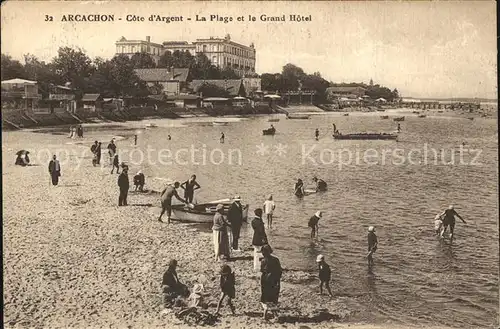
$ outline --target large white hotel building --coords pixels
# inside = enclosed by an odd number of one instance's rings
[[[230,67],[242,77],[251,74],[255,73],[256,51],[253,43],[247,46],[232,41],[229,34],[222,38],[195,39],[197,40],[191,43],[183,41],[167,41],[160,44],[151,42],[149,35],[145,40],[128,40],[124,37],[120,38],[116,43],[116,54],[124,54],[130,56],[136,53],[147,53],[151,55],[157,63],[161,55],[167,51],[173,52],[177,50],[182,51],[188,51],[194,56],[198,53],[202,53],[206,55],[213,64],[221,68]]]

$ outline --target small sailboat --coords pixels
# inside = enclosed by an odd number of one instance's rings
[[[148,128],[154,128],[159,127],[155,124],[153,123],[149,123],[145,125],[147,129]]]

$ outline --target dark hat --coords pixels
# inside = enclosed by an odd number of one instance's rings
[[[273,251],[270,245],[266,244],[267,245],[263,245],[261,249],[262,254],[263,253],[268,252],[266,253],[272,254],[273,252]]]
[[[225,275],[230,274],[232,271],[230,267],[226,264],[221,267],[220,274]]]
[[[177,266],[178,263],[176,259],[173,259],[169,261],[168,266],[168,267]]]
[[[254,214],[257,216],[262,216],[263,212],[264,211],[260,208],[258,208],[254,210]]]

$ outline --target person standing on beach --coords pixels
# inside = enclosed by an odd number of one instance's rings
[[[268,244],[264,223],[262,219],[262,215],[263,213],[262,209],[259,208],[254,210],[255,216],[251,223],[251,225],[254,231],[252,243],[254,250],[254,271],[258,271],[259,262],[260,254],[262,246]]]
[[[316,261],[318,265],[320,284],[320,295],[324,294],[323,293],[323,286],[324,284],[331,298],[333,295],[331,291],[329,283],[331,278],[331,271],[329,265],[325,262],[324,257],[323,255],[318,255]]]
[[[219,310],[226,295],[228,300],[227,304],[230,308],[233,315],[235,315],[235,309],[232,301],[235,297],[235,276],[231,269],[229,265],[223,265],[221,269],[220,275],[220,286],[222,294],[219,300],[215,314],[219,314]]]
[[[134,145],[137,145],[137,141],[138,137],[136,133],[134,136]]]
[[[315,133],[315,138],[317,142],[319,139],[319,130],[320,129],[316,128]]]
[[[100,165],[101,155],[101,151],[102,153],[101,149],[102,145],[101,147],[101,142],[99,142],[97,147],[96,150],[96,156],[97,164]]]
[[[97,153],[98,141],[95,141],[93,145],[91,147],[91,151],[93,155],[93,159],[92,162],[93,166],[96,166],[97,164]]]
[[[317,238],[318,236],[318,232],[319,228],[318,223],[321,217],[322,217],[322,213],[321,211],[317,211],[309,220],[308,225],[311,229],[311,239]]]
[[[263,258],[261,262],[261,296],[260,301],[264,311],[263,317],[266,321],[267,312],[270,311],[277,317],[277,309],[280,291],[280,282],[282,274],[282,268],[279,259],[271,255],[273,251],[271,247],[267,244],[262,247],[262,252]]]
[[[267,221],[267,228],[271,230],[272,226],[273,213],[275,209],[275,204],[273,200],[273,196],[270,194],[267,199],[263,205],[265,215],[266,213]]]
[[[224,260],[229,260],[229,244],[228,227],[230,227],[230,223],[224,218],[223,213],[224,207],[221,203],[216,206],[216,212],[213,219],[213,228],[212,226],[213,233],[213,237],[215,257],[216,261],[223,259]]]
[[[194,191],[201,188],[201,186],[197,183],[196,179],[196,175],[192,175],[190,179],[184,182],[179,186],[183,189],[184,189],[184,196],[185,200],[189,203],[192,203],[194,198]]]
[[[454,206],[450,205],[446,210],[441,213],[441,215],[443,218],[443,228],[440,235],[441,239],[443,237],[445,232],[446,232],[448,225],[450,228],[450,233],[449,238],[452,239],[453,237],[455,225],[456,224],[455,217],[456,216],[466,225],[466,221],[454,210]]]
[[[377,249],[378,245],[378,239],[375,233],[375,229],[373,225],[368,228],[368,256],[367,254],[368,263],[369,267],[373,265],[374,265],[373,256],[373,252],[374,254]]]
[[[49,162],[48,169],[51,179],[53,185],[56,186],[58,185],[59,178],[61,175],[61,169],[59,160],[57,160],[56,155],[53,155],[53,159]]]
[[[238,246],[238,242],[240,237],[240,232],[243,221],[243,211],[241,203],[241,197],[238,195],[234,197],[233,202],[230,206],[228,212],[227,219],[231,226],[231,234],[232,238],[231,240],[231,244],[233,251],[239,252],[240,250]]]
[[[172,205],[172,197],[174,197],[183,203],[189,204],[188,203],[188,202],[181,198],[178,194],[176,189],[179,188],[180,184],[179,182],[175,182],[173,186],[169,184],[162,192],[161,195],[161,200],[162,210],[158,219],[159,223],[163,221],[161,219],[166,210],[167,214],[167,223],[170,224]]]
[[[224,143],[225,137],[224,133],[222,132],[221,131],[220,143]]]
[[[69,131],[70,131],[69,136],[69,138],[73,138],[73,132],[74,134],[73,126],[70,126]]]
[[[118,178],[118,184],[120,192],[119,197],[118,206],[127,206],[127,198],[129,186],[128,170],[128,166],[124,166],[121,173]]]
[[[110,164],[111,165],[113,165],[114,155],[115,157],[116,151],[116,146],[114,142],[114,139],[112,139],[108,145],[107,147],[109,156]]]
[[[111,174],[113,174],[115,168],[117,168],[117,174],[119,174],[119,158],[117,154],[114,155],[113,164],[111,165],[113,165],[112,169]]]

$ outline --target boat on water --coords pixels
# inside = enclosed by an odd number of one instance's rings
[[[309,119],[309,115],[287,115],[287,119]]]
[[[417,116],[420,118],[424,118],[427,116],[425,114],[421,114]]]
[[[217,126],[225,126],[229,124],[229,122],[223,121],[214,121],[213,120],[212,125]]]
[[[360,133],[342,134],[336,129],[336,125],[334,123],[333,125],[334,132],[333,135],[332,135],[334,139],[341,140],[396,140],[398,136],[397,134],[391,133]]]
[[[343,116],[349,116],[349,113],[344,113]]]
[[[278,118],[272,118],[268,119],[268,122],[278,122],[281,120]]]
[[[412,113],[416,114],[420,114],[420,112],[418,111],[413,111]]]
[[[275,135],[276,129],[273,127],[266,129],[262,131],[263,133],[263,135]]]
[[[378,109],[375,111],[381,112],[385,112],[385,109]]]
[[[232,199],[224,199],[206,203],[194,204],[194,207],[190,208],[183,204],[177,204],[172,206],[173,216],[174,214],[174,219],[185,222],[202,223],[211,223],[216,212],[216,208],[217,204],[223,204],[224,207],[223,212],[224,215],[227,215],[229,208],[233,201]],[[247,221],[248,214],[249,204],[242,204],[243,208],[243,220]]]
[[[397,117],[393,118],[393,121],[404,121],[405,119],[405,117],[403,116],[401,117]]]
[[[436,112],[440,113],[443,113],[443,110],[439,110]]]
[[[474,117],[468,117],[468,119],[472,121],[473,119],[474,121]]]
[[[147,129],[148,128],[154,128],[159,127],[155,124],[153,123],[149,123],[145,125]]]
[[[390,117],[388,115],[384,115],[379,118],[383,119],[387,119]]]

